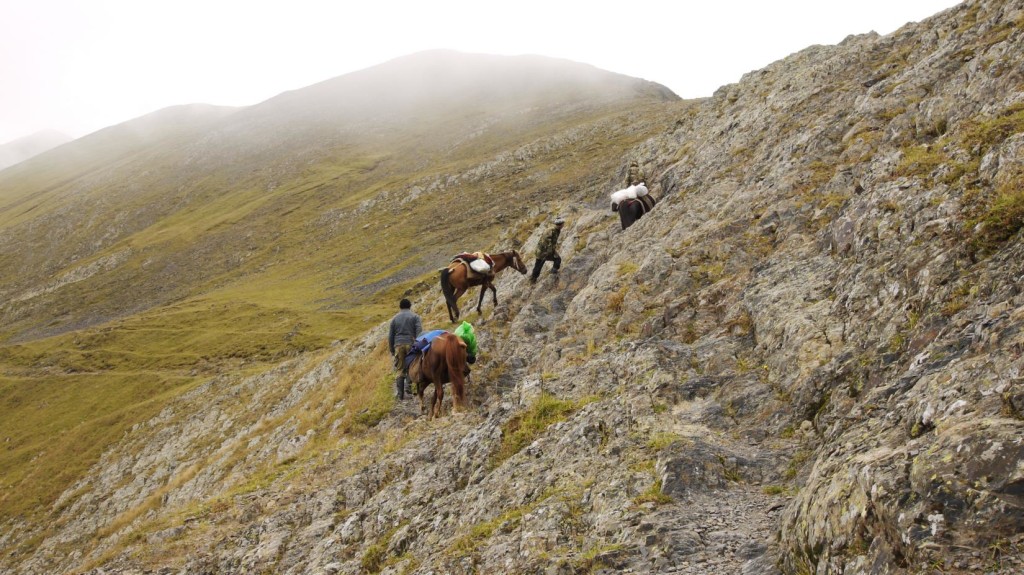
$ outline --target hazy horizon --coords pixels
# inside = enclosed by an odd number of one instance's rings
[[[828,5],[802,0],[768,4],[737,0],[706,6],[666,5],[644,0],[623,7],[526,1],[512,8],[452,0],[432,5],[327,6],[312,0],[254,5],[231,0],[210,5],[193,0],[141,4],[122,0],[41,0],[31,3],[11,3],[0,8],[0,70],[5,86],[0,114],[0,145],[49,129],[75,138],[174,105],[203,104],[245,108],[277,95],[433,48],[496,55],[538,55],[573,61],[662,84],[683,98],[710,96],[718,87],[738,81],[742,75],[814,44],[836,44],[850,34],[891,33],[907,22],[919,21],[958,3],[951,0],[918,0],[896,3],[873,0],[856,4]]]

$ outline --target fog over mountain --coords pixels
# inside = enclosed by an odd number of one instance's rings
[[[26,164],[0,176],[7,224],[0,232],[0,245],[13,246],[4,263],[19,272],[0,280],[0,290],[23,302],[7,312],[7,327],[17,340],[82,327],[208,289],[193,285],[237,267],[239,250],[249,253],[246,266],[265,266],[282,256],[278,234],[286,234],[305,247],[316,229],[298,233],[287,226],[335,212],[382,185],[428,186],[439,177],[438,171],[466,168],[517,145],[525,133],[573,125],[636,102],[672,101],[678,98],[661,86],[569,62],[535,57],[515,58],[428,51],[289,93],[244,110],[191,104],[167,109],[89,135],[39,162]],[[75,283],[91,295],[56,316],[49,300],[65,296],[37,287],[114,253],[145,265],[119,265],[116,270]],[[167,222],[194,218],[215,220],[204,225],[192,220],[184,231]],[[294,211],[299,222],[278,221],[272,210]],[[481,204],[462,206],[467,216],[492,206]],[[314,192],[315,205],[297,196]],[[208,257],[195,258],[196,249]],[[136,288],[124,293],[126,283]]]
[[[43,131],[0,145],[0,170],[16,164],[72,140],[70,137],[55,131]]]

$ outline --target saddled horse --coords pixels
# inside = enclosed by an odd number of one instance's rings
[[[638,220],[656,204],[654,198],[648,195],[649,200],[646,202],[640,199],[627,199],[620,202],[612,207],[613,211],[618,211],[620,218],[620,222],[623,230],[625,230]]]
[[[522,274],[526,274],[527,268],[520,255],[515,249],[495,254],[487,254],[493,262],[490,274],[468,274],[468,266],[457,260],[452,262],[440,272],[440,286],[445,299],[449,315],[452,322],[456,322],[460,315],[460,311],[457,305],[457,301],[470,287],[481,286],[480,295],[476,312],[481,313],[482,305],[487,289],[491,289],[494,305],[497,305],[496,289],[493,283],[494,277],[505,268],[511,267]]]
[[[414,359],[409,368],[409,378],[415,385],[416,393],[419,397],[421,406],[421,414],[426,413],[426,406],[424,402],[424,391],[431,383],[436,387],[431,409],[431,417],[439,417],[442,413],[442,403],[445,383],[451,383],[454,396],[453,405],[456,409],[465,405],[465,377],[468,372],[466,344],[460,337],[450,332],[446,332],[433,339],[428,350]]]

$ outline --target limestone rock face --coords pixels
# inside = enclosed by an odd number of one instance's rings
[[[701,574],[1020,573],[1024,568],[1024,216],[1024,0],[970,1],[888,36],[853,36],[836,46],[814,46],[725,86],[706,100],[675,104],[677,121],[635,148],[659,205],[625,232],[605,204],[626,171],[582,179],[578,188],[537,208],[532,226],[554,212],[568,218],[558,246],[564,267],[534,283],[510,271],[496,282],[501,302],[474,321],[482,351],[470,377],[468,409],[433,421],[419,416],[419,406],[406,400],[386,413],[345,416],[344,400],[331,393],[343,371],[375,361],[384,364],[381,325],[325,357],[303,357],[242,381],[212,381],[133,432],[60,502],[48,532],[14,520],[4,523],[0,544],[10,549],[37,535],[43,543],[0,559],[0,566],[25,573],[89,570],[93,573],[656,573]],[[443,317],[443,304],[432,285],[413,305],[430,317]],[[542,225],[522,245],[528,255],[543,231]],[[325,413],[311,422],[302,413]]]

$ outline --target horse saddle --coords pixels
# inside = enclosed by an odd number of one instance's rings
[[[641,215],[645,214],[653,208],[656,202],[650,195],[646,195],[635,199],[626,199],[617,204],[613,204],[612,211],[619,211],[624,208],[635,204],[639,204],[641,208]]]
[[[415,359],[428,351],[433,340],[446,330],[432,330],[421,335],[412,345],[404,360],[407,370]]]
[[[493,276],[492,270],[494,263],[492,259],[489,255],[482,252],[471,253],[465,252],[459,254],[452,259],[449,268],[453,265],[461,264],[466,266],[467,276],[470,279]]]

